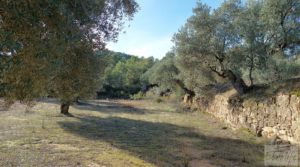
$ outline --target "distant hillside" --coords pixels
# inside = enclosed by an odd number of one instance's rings
[[[109,57],[109,60],[110,58],[112,64],[114,65],[121,61],[122,62],[123,62],[131,58],[134,55],[125,54],[127,53],[116,52],[108,50],[103,50],[105,51],[100,51],[96,54],[99,56]]]

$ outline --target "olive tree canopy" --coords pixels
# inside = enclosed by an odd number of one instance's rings
[[[137,10],[138,6],[134,0],[91,0],[87,1],[77,0],[58,0],[42,1],[38,0],[22,1],[14,1],[4,0],[0,2],[0,56],[3,57],[1,65],[1,78],[0,82],[3,95],[9,103],[18,100],[28,102],[35,98],[48,95],[53,95],[61,100],[62,104],[62,112],[68,113],[68,108],[74,98],[81,97],[86,97],[92,94],[99,85],[100,77],[105,67],[105,61],[96,57],[94,52],[97,50],[104,50],[106,41],[116,40],[125,18],[131,18]]]

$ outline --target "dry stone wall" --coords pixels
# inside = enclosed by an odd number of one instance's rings
[[[245,100],[241,102],[234,102],[238,105],[233,105],[230,98],[236,93],[233,89],[224,93],[216,95],[213,100],[209,104],[202,99],[194,99],[193,106],[199,108],[203,109],[207,112],[224,121],[228,124],[233,128],[248,128],[254,132],[259,136],[269,137],[267,138],[279,137],[280,139],[289,141],[293,143],[300,143],[300,98],[294,95],[280,93],[273,97],[265,100],[257,102],[253,100]]]

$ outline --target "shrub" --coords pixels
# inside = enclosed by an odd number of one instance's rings
[[[160,103],[164,101],[160,98],[157,98],[155,101],[158,103]]]
[[[140,100],[144,98],[144,93],[140,92],[139,92],[135,94],[130,96],[131,99],[134,100]]]

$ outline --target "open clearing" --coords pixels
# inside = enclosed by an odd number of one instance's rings
[[[149,101],[127,101],[123,100],[111,101],[97,100],[82,104],[72,106],[70,111],[75,117],[66,117],[59,114],[59,105],[52,99],[45,102],[40,102],[34,107],[28,110],[22,105],[16,104],[8,111],[0,111],[1,120],[0,125],[0,166],[78,166],[99,167],[150,166],[176,166],[180,167],[191,166],[199,167],[222,166],[263,166],[263,139],[256,137],[245,130],[239,130],[233,131],[209,115],[200,112],[186,113],[180,111],[176,105]]]

